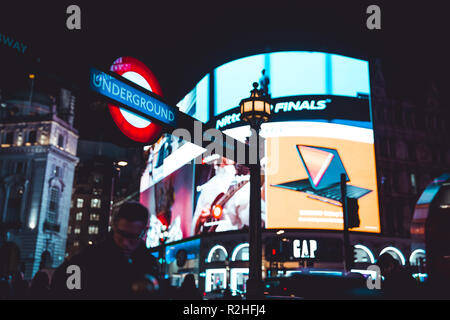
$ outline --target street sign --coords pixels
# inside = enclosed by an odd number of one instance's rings
[[[171,127],[176,127],[176,117],[177,109],[167,104],[148,93],[146,93],[144,88],[138,89],[127,83],[123,80],[117,78],[110,73],[106,73],[95,68],[91,68],[90,75],[90,88],[94,91],[129,108],[133,111],[139,114],[143,114],[153,120],[156,120]]]
[[[124,108],[109,103],[108,107],[110,114],[119,130],[129,138],[137,142],[146,143],[150,143],[158,139],[161,135],[162,127],[153,121],[148,120],[128,111]],[[132,82],[162,97],[163,95],[161,88],[157,79],[151,70],[143,63],[137,59],[129,56],[124,57],[120,57],[114,61],[110,68],[111,71]]]
[[[95,92],[107,99],[110,103],[117,104],[122,107],[131,112],[134,117],[138,117],[143,123],[154,122],[161,126],[164,132],[170,133],[192,143],[204,148],[206,153],[213,152],[241,164],[247,164],[255,159],[257,155],[256,148],[254,151],[255,155],[250,154],[249,146],[224,134],[219,130],[205,126],[200,122],[166,103],[160,97],[141,86],[111,72],[105,72],[91,67],[90,74],[90,88]],[[141,141],[134,138],[133,140],[144,143],[151,143],[147,140]],[[139,132],[139,128],[134,124],[135,131]],[[124,126],[121,127],[119,122],[118,126],[122,130]]]

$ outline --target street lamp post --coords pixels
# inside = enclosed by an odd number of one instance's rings
[[[34,84],[35,78],[35,74],[30,73],[29,76],[30,81],[31,79],[31,86],[29,98],[28,109],[31,110],[31,106],[33,97]]]
[[[125,161],[121,160],[122,161],[114,162],[112,164],[113,169],[112,173],[111,188],[110,198],[109,217],[109,222],[113,221],[112,220],[113,209],[115,188],[116,178],[115,180],[116,173],[117,171],[117,178],[120,179],[120,172],[121,168],[127,166],[129,162]]]
[[[256,145],[250,146],[250,150],[256,150],[257,155],[256,160],[256,164],[250,164],[250,223],[249,230],[250,234],[249,245],[250,254],[249,263],[249,277],[247,287],[247,297],[250,299],[258,299],[263,297],[262,292],[262,246],[261,231],[262,227],[261,222],[261,169],[259,155],[259,133],[263,122],[267,121],[270,115],[270,104],[266,96],[263,96],[260,90],[258,90],[258,83],[255,82],[251,91],[251,97],[244,99],[240,102],[241,115],[241,119],[249,123],[255,137]]]

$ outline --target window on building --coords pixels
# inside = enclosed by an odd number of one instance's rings
[[[92,200],[91,198],[91,208],[100,208],[101,206],[101,200],[97,198],[93,198]]]
[[[75,220],[77,221],[81,221],[82,219],[82,214],[83,216],[82,212],[77,212],[76,215]]]
[[[84,203],[84,199],[78,198],[77,201],[77,208],[82,208]]]
[[[408,121],[410,128],[415,129],[416,127],[416,116],[414,112],[413,111],[409,111],[411,112],[407,113]]]
[[[93,195],[102,195],[103,190],[99,188],[94,188],[93,191]]]
[[[98,234],[98,226],[92,225],[90,225],[88,229],[88,234]]]
[[[399,126],[403,126],[403,115],[402,110],[395,110],[393,113],[394,123]]]
[[[447,119],[446,121],[445,117],[442,117],[440,121],[440,126],[442,131],[446,132],[447,130]]]
[[[389,156],[393,157],[396,156],[396,151],[397,147],[396,149],[397,144],[396,142],[398,141],[394,140],[389,140],[388,143],[389,146],[388,155]]]
[[[90,220],[93,221],[99,221],[100,217],[101,216],[97,213],[91,213],[90,216]]]
[[[40,141],[38,142],[42,145],[47,145],[48,143],[48,133],[46,132],[42,132],[40,136]]]
[[[36,143],[37,136],[37,132],[34,130],[29,132],[27,142],[32,144]]]
[[[6,134],[5,143],[11,145],[13,144],[14,132],[7,132]]]
[[[382,188],[383,192],[390,193],[392,189],[392,184],[391,175],[388,171],[384,171],[382,176],[381,178]]]
[[[384,138],[381,138],[380,141],[380,152],[382,156],[387,157],[389,156],[389,143],[388,139]]]
[[[79,241],[74,241],[73,245],[74,247],[78,247],[79,245]]]
[[[409,145],[408,143],[408,159],[411,161],[415,161],[416,159],[416,150],[415,145],[414,143],[410,143]]]
[[[71,234],[72,230],[72,225],[71,227],[69,224],[67,233],[70,234]]]
[[[95,184],[96,183],[102,183],[102,178],[103,176],[99,174],[94,174],[93,179]]]
[[[74,229],[74,234],[80,234],[80,230],[81,231],[79,227],[78,227]]]
[[[23,186],[19,185],[15,185],[11,187],[8,200],[7,201],[7,210],[4,222],[16,222],[20,221],[20,214],[23,194],[24,190]]]
[[[59,147],[64,148],[64,136],[61,134],[59,134],[58,137],[58,145]]]
[[[415,195],[417,192],[417,188],[416,177],[414,173],[411,173],[410,176],[412,191]]]
[[[47,220],[48,222],[53,224],[57,224],[58,220],[58,212],[59,206],[60,192],[59,188],[55,187],[51,187],[50,190],[49,203],[47,216]]]
[[[25,169],[24,171],[25,164],[22,162],[17,162],[15,166],[14,172],[15,174],[19,174],[24,173]]]
[[[23,140],[23,133],[21,132],[19,132],[17,136],[17,138],[16,142],[17,146],[22,146],[24,138]]]

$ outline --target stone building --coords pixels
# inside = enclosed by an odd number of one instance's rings
[[[127,200],[139,200],[139,190],[140,172],[139,167],[143,165],[139,159],[142,152],[138,149],[132,148],[124,148],[108,142],[80,140],[78,144],[78,156],[80,161],[76,168],[72,196],[66,251],[66,257],[69,258],[90,245],[94,245],[106,237],[110,229],[111,216],[120,204]]]
[[[32,96],[28,92],[11,94],[1,98],[0,113],[0,255],[2,274],[23,271],[26,279],[31,279],[40,268],[53,268],[61,264],[64,259],[66,244],[68,222],[75,166],[78,162],[77,151],[78,132],[73,126],[75,97],[67,89],[60,89],[60,95],[56,98],[34,92]]]
[[[445,172],[450,172],[450,161],[449,118],[448,107],[442,104],[435,84],[431,81],[426,84],[425,94],[416,98],[396,98],[389,95],[386,91],[386,85],[380,60],[373,62],[371,79],[372,83],[372,103],[376,154],[380,201],[380,210],[382,230],[382,235],[405,238],[409,238],[409,231],[415,204],[423,191],[431,181]]]

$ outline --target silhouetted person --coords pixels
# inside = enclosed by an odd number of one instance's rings
[[[0,277],[0,300],[10,299],[11,297],[11,293],[12,293],[10,284],[6,277]]]
[[[263,69],[261,73],[262,73],[261,77],[259,80],[260,90],[262,95],[264,96],[268,96],[269,94],[269,87],[270,81],[269,77],[265,74],[265,69]]]
[[[11,283],[12,291],[12,298],[15,299],[24,299],[28,298],[28,296],[29,286],[28,281],[24,280],[24,276],[22,272],[17,272],[14,276]]]
[[[412,296],[417,294],[418,285],[416,281],[412,277],[412,276],[390,253],[385,253],[378,258],[377,264],[380,268],[381,275],[384,277],[381,288],[386,295],[390,297],[399,298],[403,298]]]
[[[193,274],[187,274],[184,279],[183,283],[182,284],[178,290],[177,298],[183,300],[201,300],[202,296],[200,292],[197,288],[195,282],[195,278]]]
[[[171,283],[170,279],[162,279],[161,282],[162,282],[161,289],[161,295],[163,299],[168,300],[176,299],[177,297],[178,288],[175,287],[171,285]]]
[[[46,272],[40,271],[38,271],[35,275],[31,283],[31,285],[29,291],[29,298],[34,299],[48,299],[49,297],[49,287],[50,281],[48,276]]]
[[[147,209],[138,202],[128,202],[123,204],[113,221],[112,230],[107,239],[95,246],[90,246],[58,268],[53,278],[52,289],[56,298],[106,298],[113,299],[144,298],[158,298],[159,282],[159,264],[146,247],[143,238],[147,231],[147,225],[149,217]],[[69,289],[67,283],[73,281],[75,272],[67,275],[67,268],[71,265],[79,266],[81,275],[80,288],[75,287],[76,281],[72,282],[71,289]]]

